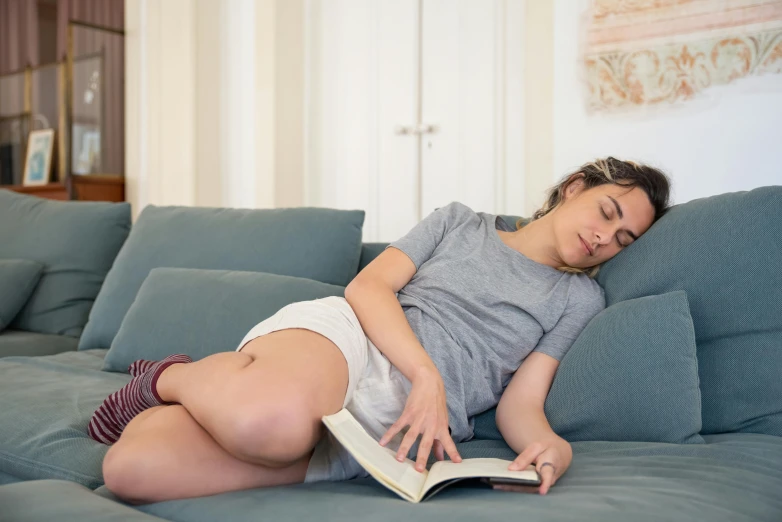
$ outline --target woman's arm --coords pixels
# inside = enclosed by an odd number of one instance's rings
[[[396,248],[390,248],[384,251],[366,266],[351,282],[345,290],[345,297],[358,318],[364,331],[377,348],[412,382],[421,373],[438,373],[433,361],[420,343],[408,322],[400,304],[395,294],[410,281],[416,271],[415,265],[406,254]]]
[[[546,354],[533,352],[528,355],[514,375],[505,390],[497,407],[496,416],[496,424],[506,443],[519,455],[509,469],[524,469],[534,462],[542,480],[539,493],[544,494],[568,468],[572,459],[572,450],[571,445],[553,431],[544,414],[544,404],[559,363],[556,359]],[[551,462],[552,466],[541,467],[544,462]]]
[[[505,440],[514,451],[521,453],[530,443],[544,439],[559,438],[551,428],[544,414],[544,404],[560,361],[545,354],[532,352],[524,360],[505,389],[497,407],[496,418],[497,427]]]
[[[416,271],[416,266],[408,255],[396,248],[387,248],[361,271],[345,290],[345,298],[353,309],[365,333],[373,343],[413,384],[403,412],[378,442],[384,446],[406,426],[410,427],[397,450],[397,460],[402,461],[421,433],[415,467],[419,471],[424,471],[429,454],[433,447],[437,458],[442,460],[446,451],[454,462],[460,462],[461,458],[450,435],[445,387],[440,373],[414,333],[395,294],[410,281]]]

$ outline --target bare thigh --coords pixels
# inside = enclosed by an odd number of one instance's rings
[[[287,467],[271,468],[237,459],[220,446],[193,418],[182,405],[154,407],[141,413],[130,422],[117,443],[111,447],[104,460],[103,469],[106,486],[119,497],[134,503],[144,503],[217,494],[223,492],[253,488],[299,483],[304,481],[311,452]]]
[[[321,417],[338,412],[342,407],[348,387],[348,366],[344,355],[332,341],[318,333],[300,328],[290,328],[266,334],[247,343],[240,352],[219,353],[194,363],[173,366],[165,372],[158,383],[159,391],[163,380],[167,379],[166,385],[176,389],[176,401],[183,405],[198,423],[226,450],[238,459],[269,466],[285,466],[309,453],[324,433]]]

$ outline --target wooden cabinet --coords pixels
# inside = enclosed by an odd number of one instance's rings
[[[70,178],[70,192],[64,183],[51,183],[40,186],[0,185],[0,189],[7,189],[17,192],[49,199],[63,200],[125,202],[125,177],[116,175],[75,175]]]

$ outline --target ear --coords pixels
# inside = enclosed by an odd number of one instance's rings
[[[571,177],[566,186],[562,195],[562,199],[566,200],[576,196],[582,192],[584,188],[584,174],[580,172],[571,176]]]

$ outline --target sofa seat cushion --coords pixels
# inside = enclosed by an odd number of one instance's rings
[[[311,207],[271,209],[250,209],[159,207],[149,205],[142,211],[99,293],[80,341],[79,349],[109,348],[142,284],[152,269],[160,267],[206,269],[261,272],[307,278],[334,285],[346,286],[356,275],[362,248],[362,228],[365,214],[364,210],[345,210]]]
[[[0,332],[0,358],[11,356],[35,356],[50,355],[67,351],[73,351],[77,349],[78,343],[78,339],[73,337],[53,334],[43,334],[18,330],[12,330],[8,329]]]
[[[41,357],[9,357],[0,359],[0,471],[27,480],[54,478],[74,481],[94,489],[102,484],[102,460],[109,447],[88,438],[86,428],[91,415],[108,395],[120,388],[130,380],[130,375],[100,371],[106,350],[76,351]]]
[[[26,482],[0,487],[0,506],[2,506],[2,520],[21,522],[89,522],[93,521],[110,522],[153,522],[163,520],[141,512],[123,504],[111,501],[74,482],[59,480],[41,480]]]
[[[782,438],[770,435],[737,433],[705,436],[706,444],[678,444],[634,442],[576,442],[572,444],[574,456],[571,466],[547,495],[502,492],[483,489],[453,487],[418,505],[404,501],[371,478],[340,482],[323,482],[234,492],[205,497],[156,503],[136,507],[144,512],[168,519],[195,522],[230,520],[234,522],[263,520],[287,521],[343,522],[348,514],[360,514],[360,519],[374,521],[425,520],[433,522],[522,520],[526,522],[583,521],[619,522],[634,521],[712,521],[735,520],[777,522],[782,519]],[[502,442],[481,440],[458,444],[462,457],[495,457],[511,459],[516,455]],[[103,486],[96,493],[109,495]]]

